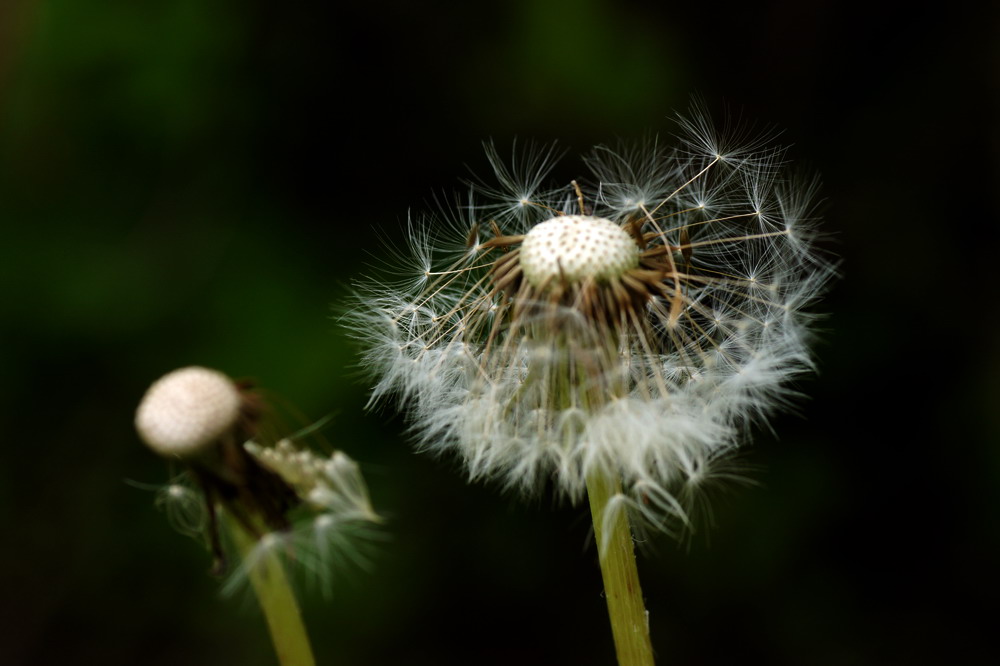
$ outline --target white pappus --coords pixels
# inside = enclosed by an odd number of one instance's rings
[[[510,488],[532,491],[548,482],[574,502],[582,498],[591,475],[621,479],[622,491],[613,506],[630,508],[644,522],[668,531],[687,520],[687,502],[695,489],[725,467],[750,423],[761,420],[789,398],[788,380],[811,368],[807,311],[833,274],[832,264],[814,249],[814,182],[784,176],[783,150],[741,131],[719,132],[695,109],[693,119],[679,118],[680,142],[671,150],[655,139],[594,149],[584,160],[591,177],[559,187],[544,184],[556,160],[555,150],[530,148],[505,165],[491,146],[486,148],[497,182],[475,182],[452,211],[409,221],[410,247],[384,260],[405,269],[393,279],[371,277],[359,282],[347,320],[363,347],[363,365],[374,376],[373,403],[393,396],[407,409],[421,449],[458,454],[472,479],[493,479]]]

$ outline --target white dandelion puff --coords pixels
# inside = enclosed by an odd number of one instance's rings
[[[235,425],[240,417],[241,398],[237,385],[222,373],[207,368],[192,366],[173,371],[152,384],[141,401],[135,420],[137,430],[146,444],[157,453],[168,458],[188,458],[198,456]]]
[[[653,664],[653,654],[629,525],[680,536],[706,508],[702,490],[713,481],[740,478],[734,460],[748,426],[787,404],[793,394],[788,381],[813,367],[808,348],[809,308],[820,295],[833,272],[830,262],[814,249],[813,202],[815,183],[784,176],[784,150],[738,124],[719,131],[697,112],[680,120],[681,145],[669,151],[656,139],[595,149],[585,161],[593,177],[557,187],[544,184],[555,160],[551,149],[528,157],[520,153],[509,168],[488,148],[497,184],[472,183],[460,212],[424,219],[429,228],[414,233],[415,255],[432,266],[420,279],[391,283],[375,278],[360,283],[349,321],[363,346],[363,363],[375,379],[372,402],[395,398],[407,410],[421,450],[458,455],[470,479],[494,480],[507,488],[531,492],[548,485],[573,502],[588,497],[618,658],[621,664]]]
[[[738,447],[748,425],[765,418],[793,395],[788,381],[811,368],[807,310],[822,292],[833,268],[814,248],[813,183],[783,177],[783,150],[739,128],[719,132],[700,114],[681,120],[682,144],[670,151],[654,138],[633,146],[598,147],[585,159],[594,179],[557,188],[543,184],[556,156],[549,149],[507,168],[492,148],[487,150],[498,184],[472,184],[467,198],[465,230],[442,224],[467,250],[464,254],[438,253],[426,240],[436,235],[432,217],[415,234],[416,256],[431,259],[430,278],[409,290],[374,278],[361,282],[349,322],[363,346],[363,362],[375,378],[373,401],[396,397],[409,413],[421,450],[456,453],[472,479],[494,479],[506,487],[531,491],[548,482],[569,499],[581,500],[593,475],[621,479],[623,496],[613,504],[669,531],[686,523],[691,494]]]

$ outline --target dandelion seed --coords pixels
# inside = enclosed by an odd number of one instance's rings
[[[165,513],[168,523],[178,532],[184,535],[199,539],[203,537],[208,523],[208,517],[203,496],[199,490],[191,486],[191,481],[186,474],[181,474],[164,485],[156,485],[127,481],[128,485],[141,489],[155,492],[154,505]]]

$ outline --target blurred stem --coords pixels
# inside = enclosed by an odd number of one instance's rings
[[[280,666],[315,666],[315,661],[299,608],[279,558],[273,550],[267,548],[263,554],[251,553],[258,540],[235,520],[227,520],[227,524],[242,559],[246,562],[249,556],[257,559],[252,566],[248,566],[248,575],[267,623]]]
[[[608,516],[610,520],[606,524],[605,515],[609,501],[621,492],[620,483],[617,479],[611,479],[599,474],[591,474],[587,479],[588,492],[610,620],[619,666],[652,666],[654,662],[649,632],[647,612],[645,608],[637,569],[631,532],[627,514],[624,510],[616,510]]]

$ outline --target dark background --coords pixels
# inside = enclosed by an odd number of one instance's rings
[[[662,664],[995,664],[989,607],[996,607],[1000,546],[1000,366],[996,281],[1000,24],[992,3],[853,3],[777,1],[755,4],[516,0],[496,6],[436,2],[278,3],[250,0],[5,0],[0,6],[0,422],[4,438],[0,468],[0,664],[274,664],[263,622],[248,599],[223,599],[199,545],[172,532],[147,493],[125,483],[165,481],[166,466],[140,445],[131,427],[134,409],[149,382],[178,365],[202,364],[256,379],[314,417],[336,414],[327,437],[363,464],[375,504],[390,517],[373,573],[348,575],[329,601],[307,594],[306,617],[321,664],[612,664],[613,650],[585,508],[506,497],[495,488],[466,485],[454,462],[412,454],[398,416],[363,412],[366,387],[353,365],[355,349],[331,314],[357,275],[383,252],[376,233],[398,238],[405,216],[473,170],[485,174],[482,140],[555,139],[575,153],[619,136],[672,132],[671,116],[699,93],[709,106],[781,128],[795,160],[823,173],[826,230],[843,260],[843,276],[825,301],[819,377],[799,385],[811,397],[755,438],[746,456],[761,484],[717,500],[714,519],[686,546],[655,540],[639,561],[655,647]],[[563,181],[581,174],[572,156],[555,173]]]

